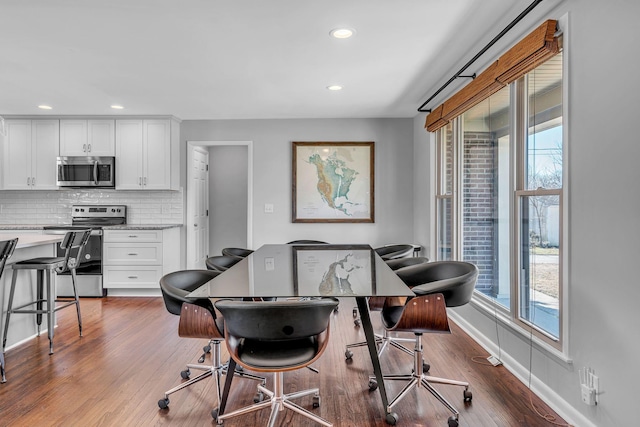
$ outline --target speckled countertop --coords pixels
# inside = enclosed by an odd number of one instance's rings
[[[126,224],[122,225],[106,226],[102,229],[109,230],[161,230],[178,227],[182,227],[182,224]]]
[[[184,226],[181,224],[126,224],[124,225],[106,226],[102,229],[111,230],[161,230]],[[5,230],[33,230],[35,231],[42,230],[46,225],[30,224],[0,224],[0,231]],[[46,226],[57,225],[55,224],[47,224]]]

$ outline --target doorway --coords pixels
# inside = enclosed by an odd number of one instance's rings
[[[219,255],[224,247],[252,247],[252,141],[187,141],[187,224],[186,235],[187,257],[187,268],[196,269],[205,268],[204,260],[209,256]]]

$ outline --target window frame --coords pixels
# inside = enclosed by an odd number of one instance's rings
[[[527,74],[510,84],[511,119],[509,127],[510,136],[509,195],[509,223],[510,279],[509,308],[505,307],[490,296],[476,290],[472,302],[481,307],[523,335],[528,336],[565,360],[568,349],[567,331],[568,315],[567,287],[568,283],[568,236],[566,204],[568,196],[568,139],[567,62],[566,49],[561,49],[559,54],[563,55],[562,76],[562,186],[558,189],[526,189],[526,168],[527,156],[526,147],[529,129],[527,91]],[[553,336],[523,317],[527,314],[520,312],[522,258],[520,224],[522,199],[527,196],[541,196],[552,195],[558,196],[559,203],[558,312],[558,338]],[[451,199],[450,234],[451,238],[450,259],[462,259],[463,239],[462,227],[463,165],[463,114],[451,120],[450,125],[444,126],[436,131],[436,220],[434,221],[436,241],[434,247],[438,261],[441,253],[441,205],[443,200]],[[442,154],[446,148],[446,133],[449,128],[452,135],[452,194],[446,194],[446,165]]]

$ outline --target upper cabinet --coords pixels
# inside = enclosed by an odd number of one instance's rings
[[[96,119],[84,120],[71,120],[65,119],[60,121],[60,156],[115,156],[115,120]]]
[[[56,183],[56,158],[59,154],[59,120],[35,120],[5,119],[6,135],[3,140],[2,177],[2,188],[8,190],[58,190]]]
[[[177,121],[172,119],[124,119],[116,121],[116,189],[123,190],[127,189],[164,190],[177,190],[179,185],[179,125]]]

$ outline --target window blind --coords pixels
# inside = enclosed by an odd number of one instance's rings
[[[463,113],[499,90],[522,76],[557,54],[560,50],[560,43],[556,33],[557,20],[548,20],[541,25],[506,52],[468,84],[432,111],[426,118],[425,127],[429,132],[433,132],[446,125],[449,121]]]

